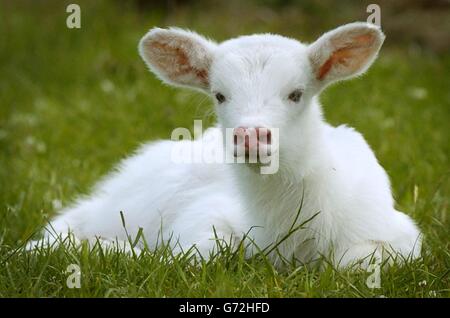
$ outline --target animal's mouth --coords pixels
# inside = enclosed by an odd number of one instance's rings
[[[272,149],[271,145],[258,145],[252,148],[247,147],[243,145],[242,146],[236,145],[234,147],[234,157],[237,158],[243,157],[251,163],[265,161],[262,159],[269,158],[272,156]]]

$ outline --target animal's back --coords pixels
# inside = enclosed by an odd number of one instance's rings
[[[365,191],[369,192],[360,196],[363,199],[369,197],[376,199],[383,208],[392,207],[393,201],[390,189],[390,183],[387,175],[385,171],[379,163],[373,151],[362,135],[354,129],[345,125],[335,127],[328,126],[327,129],[328,138],[331,149],[334,167],[339,175],[343,178],[348,189],[356,197],[358,192]]]
[[[112,240],[116,238],[123,240],[127,239],[120,212],[123,213],[127,231],[132,237],[138,234],[139,228],[143,228],[145,237],[150,246],[154,246],[161,237],[168,238],[174,233],[178,236],[174,239],[185,240],[183,233],[192,238],[196,229],[205,228],[204,232],[211,230],[215,219],[221,219],[220,224],[227,219],[239,221],[242,216],[237,196],[233,191],[227,165],[201,162],[191,163],[187,157],[185,162],[176,162],[173,150],[176,145],[189,147],[195,152],[200,151],[201,140],[193,141],[163,141],[147,144],[141,147],[136,154],[124,160],[115,171],[99,182],[90,196],[77,200],[52,221],[52,232],[63,233],[70,231],[79,239],[90,238],[95,236]],[[204,220],[204,226],[198,220]],[[186,242],[187,245],[194,242]]]

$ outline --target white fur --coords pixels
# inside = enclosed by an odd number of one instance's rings
[[[195,245],[204,258],[215,248],[213,228],[219,238],[239,240],[251,228],[249,235],[261,249],[272,245],[287,233],[295,220],[301,201],[303,205],[296,225],[316,215],[305,227],[293,233],[279,248],[280,255],[271,254],[274,263],[279,264],[280,256],[307,263],[323,255],[330,257],[336,266],[345,267],[382,250],[412,258],[420,256],[421,234],[409,216],[395,210],[388,177],[361,134],[346,126],[333,127],[324,122],[317,96],[328,83],[362,74],[375,59],[385,37],[378,27],[364,23],[352,23],[327,33],[310,46],[281,36],[268,34],[245,36],[216,44],[194,33],[177,29],[152,29],[140,42],[140,53],[152,71],[167,83],[197,88],[209,94],[221,93],[228,99],[222,104],[215,104],[219,124],[206,134],[229,127],[276,127],[280,129],[280,169],[275,175],[262,175],[251,164],[175,164],[169,158],[174,141],[162,141],[145,145],[135,154],[121,163],[118,169],[97,185],[96,189],[89,197],[80,199],[60,213],[51,223],[54,230],[64,235],[70,231],[79,239],[127,240],[118,211],[123,211],[128,232],[133,237],[142,226],[148,246],[153,248],[162,240],[170,240],[176,251],[186,250]],[[286,98],[294,89],[301,89],[304,93],[298,104]],[[328,60],[330,68],[319,78]],[[199,148],[202,140],[195,140],[192,145]],[[182,61],[187,65],[174,65]],[[249,254],[256,250],[249,247]]]

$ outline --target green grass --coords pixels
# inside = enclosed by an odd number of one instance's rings
[[[290,26],[289,12],[286,19],[257,19],[251,14],[241,14],[240,24],[229,20],[228,11],[183,9],[168,15],[159,10],[140,12],[128,6],[118,7],[117,2],[79,2],[82,7],[82,30],[70,30],[65,27],[65,3],[56,1],[51,5],[1,3],[0,8],[0,190],[0,297],[30,296],[87,297],[141,296],[148,297],[242,297],[444,297],[450,297],[450,218],[448,210],[449,184],[450,54],[435,55],[429,52],[393,46],[383,49],[379,59],[365,77],[330,87],[322,96],[326,117],[333,124],[349,123],[363,133],[390,175],[398,209],[414,217],[425,234],[423,259],[401,267],[393,267],[382,272],[381,289],[370,289],[366,286],[367,272],[336,271],[330,265],[321,272],[300,267],[279,273],[262,258],[244,260],[241,253],[232,254],[227,251],[211,262],[194,267],[186,257],[171,257],[170,251],[161,250],[134,258],[120,253],[91,251],[87,248],[44,250],[39,253],[26,253],[18,249],[28,237],[41,227],[60,205],[64,205],[81,193],[87,193],[95,181],[144,141],[169,137],[173,127],[192,127],[194,118],[212,122],[209,99],[191,92],[173,89],[162,85],[147,71],[136,50],[138,40],[150,26],[171,24],[190,27],[217,39],[258,31],[279,32],[310,40],[326,29],[315,29],[306,33]],[[82,289],[68,289],[66,267],[71,263],[79,264],[82,272]]]

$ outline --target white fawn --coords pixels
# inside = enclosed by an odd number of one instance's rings
[[[72,233],[77,239],[100,240],[107,245],[128,241],[120,214],[122,210],[128,235],[134,236],[142,228],[147,245],[153,249],[160,241],[169,240],[175,253],[188,250],[195,245],[196,252],[206,259],[216,249],[217,239],[233,242],[250,239],[254,243],[246,245],[250,256],[259,248],[266,250],[277,247],[270,257],[277,266],[285,259],[307,264],[323,256],[328,256],[336,267],[346,267],[356,263],[363,265],[374,255],[382,258],[411,259],[420,257],[421,235],[411,218],[395,209],[388,176],[361,134],[346,126],[333,127],[324,121],[317,97],[326,86],[337,81],[354,77],[365,72],[375,59],[385,38],[380,28],[370,23],[349,23],[327,33],[311,44],[304,44],[296,40],[277,35],[265,34],[243,36],[220,43],[216,43],[195,33],[175,28],[166,29],[152,28],[140,41],[139,52],[151,71],[165,83],[197,89],[213,98],[218,122],[216,126],[207,130],[202,139],[182,142],[197,150],[200,146],[220,149],[224,144],[205,142],[209,135],[232,129],[235,139],[244,138],[244,151],[239,154],[234,146],[224,151],[231,151],[235,157],[248,157],[250,151],[265,147],[270,157],[279,157],[279,167],[275,173],[262,174],[260,162],[239,164],[217,163],[175,163],[172,159],[172,149],[178,142],[168,140],[149,143],[119,165],[117,169],[100,182],[90,196],[82,198],[63,210],[52,220],[44,239],[50,242]],[[246,140],[256,130],[256,142]],[[276,143],[271,133],[278,130]],[[38,241],[29,244],[31,249]],[[300,224],[302,229],[293,231]]]

